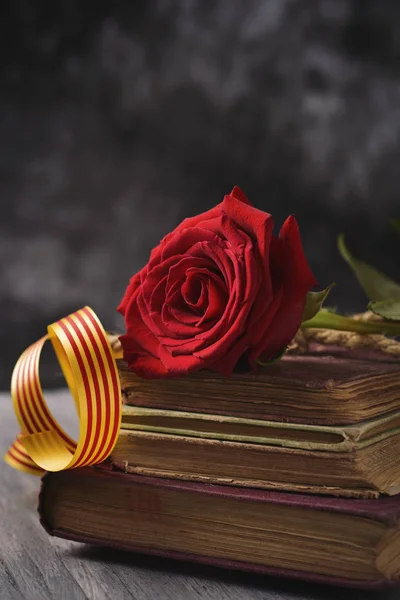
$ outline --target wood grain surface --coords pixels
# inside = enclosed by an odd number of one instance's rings
[[[400,600],[400,590],[372,593],[350,590],[343,590],[305,583],[284,581],[264,576],[232,572],[198,565],[96,548],[50,537],[40,526],[36,510],[39,479],[15,471],[0,461],[0,600],[126,600],[130,599],[141,600],[327,600]],[[0,429],[1,449],[4,454],[18,430],[9,395],[3,392],[0,396]],[[71,434],[76,426],[74,420],[73,403],[66,391],[48,393],[49,403],[55,415]]]

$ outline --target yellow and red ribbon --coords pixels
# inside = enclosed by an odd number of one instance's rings
[[[102,462],[109,456],[117,441],[121,419],[122,402],[118,372],[114,356],[105,331],[96,315],[88,306],[48,326],[48,334],[26,349],[17,362],[13,372],[11,390],[14,409],[22,432],[6,454],[5,460],[10,466],[25,472],[39,475],[46,471],[56,471],[92,465]],[[53,417],[45,401],[39,378],[39,364],[41,351],[47,339],[51,341],[68,386],[75,401],[79,418],[79,438],[77,443],[64,431]]]

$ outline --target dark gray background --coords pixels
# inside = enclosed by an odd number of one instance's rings
[[[0,25],[0,194],[1,204],[0,273],[1,347],[0,386],[7,387],[13,363],[25,346],[45,333],[45,325],[89,303],[109,329],[122,326],[115,310],[130,276],[143,265],[152,246],[184,217],[213,206],[236,184],[242,187],[255,205],[273,213],[277,227],[290,212],[298,215],[306,251],[320,284],[339,283],[330,300],[345,310],[360,310],[366,302],[336,250],[336,235],[343,230],[352,250],[399,279],[400,241],[387,225],[389,217],[400,216],[399,190],[400,116],[400,3],[396,0],[215,0],[147,1],[9,0],[3,3]]]

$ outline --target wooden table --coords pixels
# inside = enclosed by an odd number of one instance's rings
[[[39,524],[36,509],[39,479],[15,471],[1,461],[0,466],[0,600],[106,600],[150,599],[165,600],[290,600],[400,600],[400,590],[367,594],[361,591],[343,590],[298,582],[287,582],[268,577],[225,571],[220,569],[96,548],[47,536]],[[9,395],[4,393],[0,395],[0,428],[1,450],[5,452],[18,430]],[[53,412],[69,433],[74,433],[73,404],[67,391],[48,393],[47,397]]]

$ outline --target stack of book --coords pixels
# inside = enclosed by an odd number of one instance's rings
[[[236,373],[229,379],[204,370],[183,378],[148,381],[135,376],[122,360],[118,362],[124,404],[121,434],[109,460],[98,467],[47,474],[44,478],[40,500],[41,523],[54,535],[154,554],[242,569],[353,586],[374,587],[400,578],[400,372],[399,364],[321,355],[288,356],[256,373]]]

